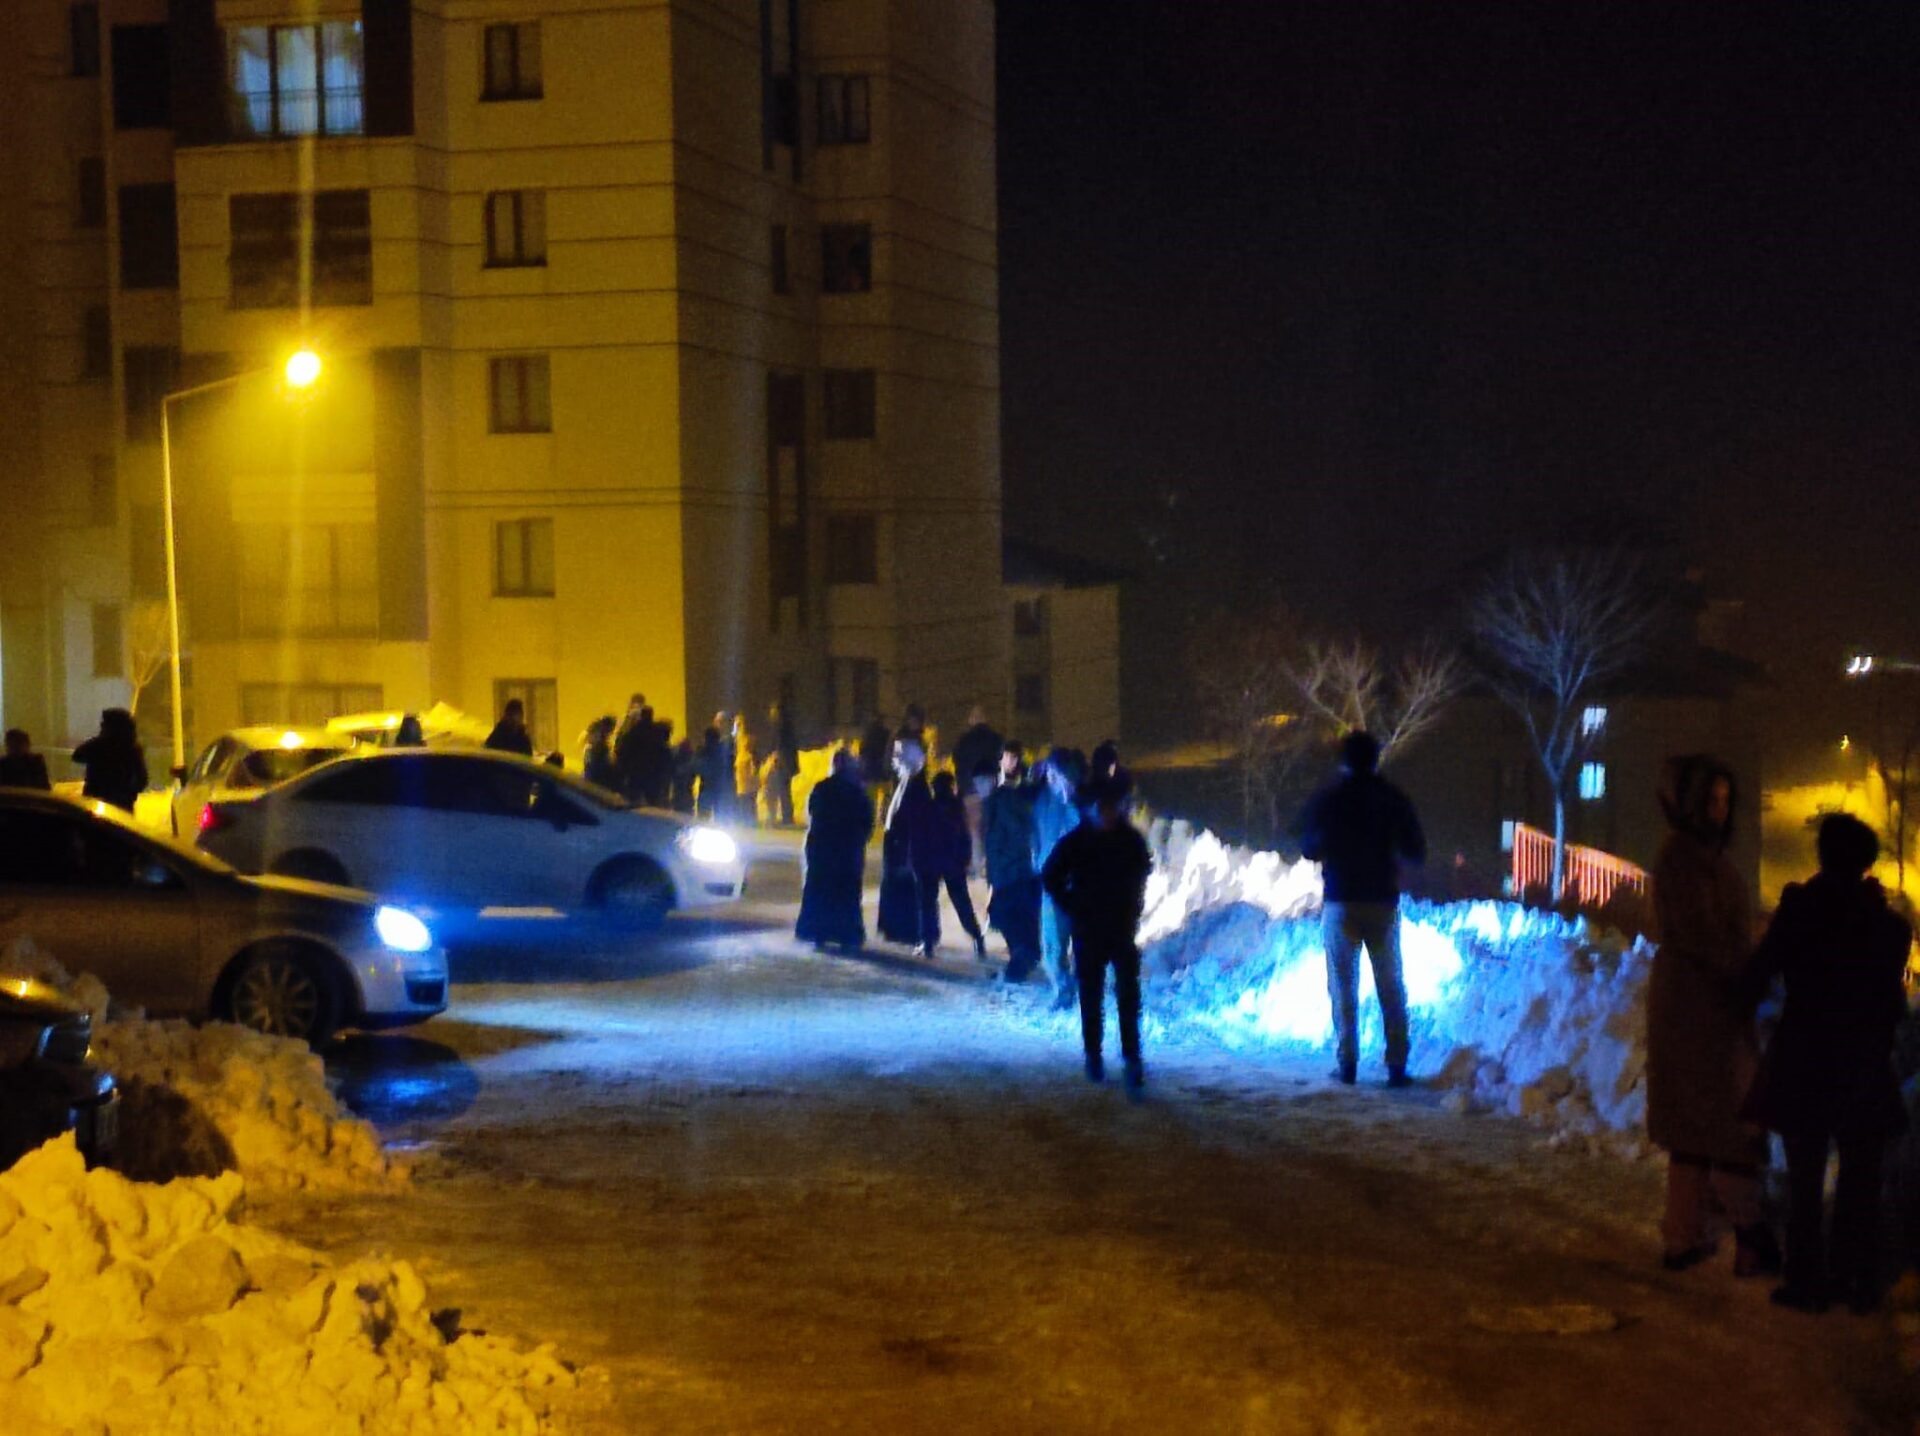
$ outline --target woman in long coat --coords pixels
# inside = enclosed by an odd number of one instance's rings
[[[1653,872],[1653,902],[1659,941],[1651,972],[1648,999],[1647,1121],[1649,1138],[1669,1153],[1663,1265],[1682,1271],[1712,1256],[1717,1247],[1709,1225],[1716,1206],[1736,1229],[1736,1275],[1752,1276],[1779,1270],[1779,1248],[1760,1211],[1759,1169],[1767,1154],[1763,1134],[1741,1116],[1742,1104],[1757,1070],[1756,999],[1743,972],[1752,947],[1751,915],[1745,882],[1725,853],[1733,830],[1735,787],[1731,771],[1709,757],[1669,759],[1661,799],[1670,827]]]
[[[831,776],[815,785],[808,799],[808,824],[803,853],[803,889],[795,936],[820,948],[837,945],[856,952],[866,943],[861,901],[866,846],[874,824],[874,808],[862,785],[858,759],[844,748],[834,753]]]
[[[920,871],[930,866],[934,836],[933,799],[925,774],[925,752],[916,741],[902,739],[895,741],[893,761],[897,782],[888,809],[882,848],[883,867],[878,916],[880,934],[890,941],[924,949],[930,940],[923,931]]]

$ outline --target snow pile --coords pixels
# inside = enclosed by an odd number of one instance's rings
[[[92,1061],[115,1074],[123,1094],[117,1167],[131,1176],[154,1181],[238,1171],[255,1189],[351,1189],[403,1178],[405,1170],[388,1159],[372,1126],[345,1113],[328,1087],[322,1061],[306,1044],[226,1023],[191,1024],[180,1020],[154,1020],[113,1008],[105,988],[91,974],[75,979],[50,955],[21,940],[0,953],[0,973],[26,974],[50,983],[94,1013]]]
[[[1290,863],[1277,853],[1228,846],[1207,830],[1197,830],[1184,820],[1155,819],[1147,834],[1156,864],[1148,884],[1144,917],[1138,936],[1142,946],[1176,931],[1195,913],[1240,902],[1276,918],[1297,916],[1318,908],[1322,899],[1319,865],[1303,860]]]
[[[102,1168],[87,1172],[70,1136],[51,1141],[0,1175],[0,1405],[15,1436],[87,1430],[247,1433],[445,1433],[538,1431],[555,1393],[575,1387],[576,1377],[544,1346],[527,1353],[498,1338],[459,1332],[454,1314],[433,1312],[420,1277],[404,1262],[364,1260],[335,1268],[322,1255],[230,1219],[245,1190],[239,1175],[144,1185]]]

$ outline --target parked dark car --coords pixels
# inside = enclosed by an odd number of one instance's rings
[[[5,976],[0,979],[0,1170],[46,1141],[71,1129],[89,1166],[111,1161],[118,1135],[119,1095],[113,1076],[89,1064],[91,1014],[70,1002],[59,990],[37,979]]]

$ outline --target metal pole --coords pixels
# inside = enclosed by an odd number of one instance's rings
[[[180,627],[177,575],[174,504],[171,463],[169,412],[172,396],[165,396],[161,404],[161,432],[163,495],[163,516],[169,632],[169,673],[172,732],[172,768],[179,769],[185,767],[185,745]]]

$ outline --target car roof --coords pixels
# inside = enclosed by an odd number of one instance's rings
[[[232,729],[222,736],[233,739],[252,749],[342,747],[349,746],[355,741],[353,735],[320,727],[295,725],[256,725]]]
[[[353,750],[297,776],[272,791],[282,791],[300,788],[327,775],[338,773],[344,765],[409,761],[448,762],[454,761],[491,763],[558,781],[571,791],[593,799],[605,807],[626,811],[618,795],[598,787],[563,769],[516,754],[478,747],[436,747],[423,745],[410,747],[364,747]]]

